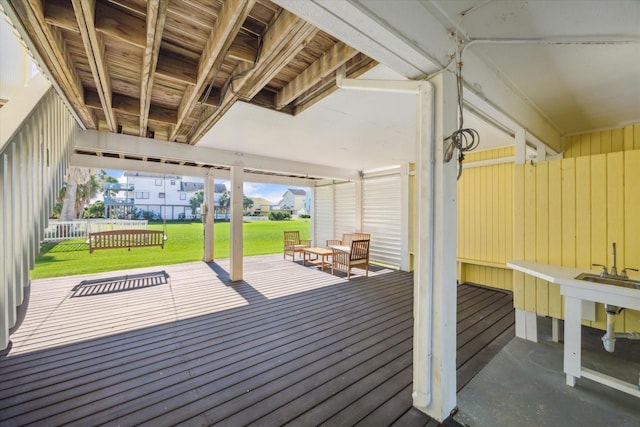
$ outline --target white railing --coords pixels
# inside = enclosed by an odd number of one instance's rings
[[[72,115],[44,77],[38,75],[0,110],[0,243],[0,351],[8,346],[10,329],[16,325],[18,308],[22,303],[29,286],[29,270],[33,268],[46,225],[57,195],[63,184],[74,146],[77,125]]]
[[[130,220],[108,219],[86,219],[84,220],[63,221],[55,220],[50,220],[48,226],[44,232],[43,242],[57,242],[74,239],[84,239],[88,238],[88,233],[94,232],[118,230],[141,229],[148,229],[148,220]]]

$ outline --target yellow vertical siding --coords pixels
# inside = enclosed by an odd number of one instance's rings
[[[640,190],[640,150],[577,157],[536,164],[515,165],[514,174],[514,258],[581,268],[586,270],[591,268],[591,263],[601,263],[611,266],[611,244],[616,241],[619,272],[624,266],[635,267],[640,266]],[[562,300],[557,286],[519,274],[514,273],[514,298],[516,307],[555,317],[562,317]],[[640,330],[640,312],[625,309],[624,314],[616,324],[616,331]],[[598,303],[595,322],[584,322],[594,327],[602,328],[606,326],[603,306]]]
[[[564,158],[572,158],[599,154],[603,154],[640,149],[640,123],[636,123],[622,128],[600,131],[582,135],[574,135],[565,137],[564,144]]]
[[[512,272],[506,266],[506,262],[512,259],[513,245],[513,162],[479,167],[466,167],[458,184],[458,256],[459,262],[458,279],[503,289],[511,290],[513,286]],[[465,165],[469,165],[476,161],[482,161],[514,156],[514,147],[502,148],[469,154],[465,160]]]

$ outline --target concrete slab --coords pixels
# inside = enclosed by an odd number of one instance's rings
[[[458,405],[460,409],[454,418],[463,425],[474,426],[640,426],[640,399],[584,378],[579,379],[576,388],[567,387],[562,369],[563,357],[563,343],[554,343],[546,336],[537,343],[515,338],[496,355],[492,361],[458,394]],[[621,356],[607,353],[592,342],[583,346],[583,365],[630,382],[637,382],[640,372],[640,342],[620,342],[624,347]],[[596,336],[600,331],[591,330],[582,335],[591,335],[591,341],[600,339]]]

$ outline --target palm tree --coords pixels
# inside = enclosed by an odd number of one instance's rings
[[[227,189],[226,191],[224,191],[219,200],[219,206],[224,210],[226,219],[228,219],[230,203],[230,193]]]
[[[91,177],[90,170],[86,168],[70,167],[67,172],[66,186],[64,196],[60,217],[61,220],[66,221],[70,221],[76,219],[79,210],[79,206],[76,201],[78,200],[77,195],[79,185],[88,183]],[[80,199],[85,197],[81,195]]]

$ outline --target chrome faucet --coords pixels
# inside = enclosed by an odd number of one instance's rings
[[[616,257],[616,244],[614,241],[612,244],[612,265],[609,274],[613,276],[617,276]]]
[[[591,265],[596,267],[601,267],[602,269],[599,276],[604,277],[617,278],[628,279],[627,271],[634,271],[638,272],[638,269],[626,267],[622,269],[621,273],[618,276],[617,267],[617,263],[616,244],[615,241],[612,245],[612,265],[609,273],[606,266],[602,264],[597,264],[595,263]]]

